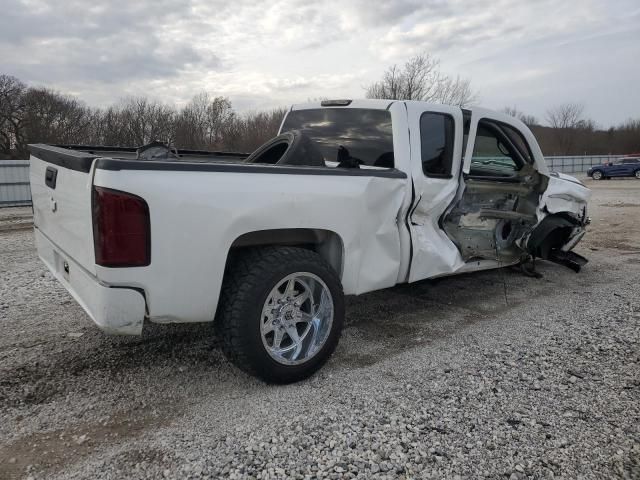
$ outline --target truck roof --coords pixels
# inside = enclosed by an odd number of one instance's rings
[[[435,108],[442,108],[443,105],[438,103],[414,100],[369,99],[332,99],[291,105],[290,111],[326,108],[350,108],[373,109],[384,110],[390,108],[393,103],[400,102],[407,104],[418,104],[427,110],[431,106]],[[452,108],[460,108],[464,113],[471,114],[476,114],[481,117],[486,116],[490,116],[495,120],[502,121],[509,124],[516,124],[520,130],[530,130],[527,126],[517,118],[502,112],[477,106],[472,106],[460,107],[455,105],[451,105]]]

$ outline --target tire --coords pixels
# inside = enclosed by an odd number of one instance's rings
[[[593,180],[604,180],[605,177],[604,176],[602,171],[598,170],[594,170],[591,175]]]
[[[344,295],[339,277],[329,264],[315,252],[303,248],[291,247],[265,247],[244,250],[231,261],[224,278],[215,326],[225,356],[240,369],[269,383],[285,384],[299,381],[310,376],[325,364],[337,346],[344,321]],[[301,303],[292,301],[303,296],[305,290],[314,293]],[[294,335],[301,339],[297,344],[293,339]],[[304,288],[312,284],[316,287],[309,289]]]
[[[634,172],[634,175],[636,179],[640,179],[640,169],[639,169]]]

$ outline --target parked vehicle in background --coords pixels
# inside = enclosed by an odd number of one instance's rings
[[[595,180],[600,180],[609,179],[615,177],[634,177],[640,180],[640,157],[626,157],[617,159],[612,162],[591,167],[588,171],[587,174]]]
[[[550,172],[532,132],[520,121],[505,114],[474,107],[470,110],[415,101],[341,100],[293,106],[282,122],[281,134],[248,155],[176,150],[156,143],[143,148],[31,146],[31,184],[38,255],[101,329],[111,333],[140,335],[144,322],[215,322],[225,354],[243,370],[272,382],[292,382],[307,377],[325,363],[337,345],[343,323],[345,294],[360,294],[408,282],[517,264],[538,256],[578,271],[588,261],[571,250],[584,236],[590,191],[574,177]]]

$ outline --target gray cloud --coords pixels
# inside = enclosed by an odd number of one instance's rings
[[[453,15],[455,10],[452,7],[452,2],[447,0],[381,0],[374,3],[368,0],[355,0],[352,4],[351,12],[366,26],[387,26],[396,24],[405,21],[417,16],[427,16],[434,20]]]
[[[112,0],[93,4],[79,0],[0,0],[0,73],[11,73],[30,83],[47,86],[78,95],[89,103],[108,104],[125,95],[149,95],[164,101],[182,104],[200,90],[228,96],[243,109],[263,108],[327,96],[362,97],[363,86],[378,78],[386,66],[406,60],[411,54],[426,51],[441,59],[444,71],[470,78],[473,86],[481,91],[482,103],[499,108],[517,103],[519,108],[542,117],[546,108],[561,99],[595,105],[590,113],[605,124],[619,121],[640,111],[637,98],[634,80],[640,76],[640,11],[635,0],[581,0],[521,2],[517,0],[468,1],[464,0],[318,0],[274,0],[259,2],[252,0]]]
[[[150,79],[176,76],[185,68],[195,65],[208,69],[221,68],[220,58],[212,53],[205,55],[192,46],[187,39],[171,37],[171,29],[177,21],[191,20],[187,1],[178,0],[161,0],[150,3],[117,1],[111,2],[108,7],[97,6],[93,8],[85,2],[50,2],[34,8],[18,0],[7,0],[10,4],[4,10],[8,13],[0,18],[0,50],[4,55],[4,67],[22,75],[26,80],[40,82],[50,81],[58,83],[82,78],[87,81],[111,83],[136,79]]]

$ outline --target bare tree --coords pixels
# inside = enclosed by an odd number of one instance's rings
[[[24,94],[25,108],[23,126],[29,142],[58,143],[81,143],[86,140],[92,121],[91,110],[82,102],[72,97],[44,88],[31,88]]]
[[[439,103],[464,107],[474,103],[478,100],[478,94],[471,89],[471,84],[469,79],[463,79],[457,76],[455,78],[447,76],[441,76],[437,87],[432,98],[429,100]]]
[[[15,77],[7,75],[0,75],[0,154],[5,157],[10,158],[15,150],[24,143],[23,138],[24,134],[23,127],[24,110],[25,110],[24,94],[26,90],[26,85]]]
[[[546,119],[552,128],[561,129],[574,128],[578,128],[583,121],[582,117],[584,110],[584,105],[577,103],[566,103],[552,108],[547,111]]]
[[[222,133],[226,124],[231,121],[235,114],[230,101],[224,97],[211,97],[206,91],[196,95],[179,114],[176,123],[176,145],[188,145],[192,148],[207,149],[219,149],[223,141]]]
[[[230,121],[226,123],[223,130],[224,141],[223,148],[237,151],[250,152],[271,138],[276,135],[283,118],[287,111],[285,108],[277,108],[269,111],[257,112],[251,112],[241,116],[234,116]]]
[[[470,81],[459,77],[450,77],[440,71],[439,61],[428,54],[421,54],[411,58],[401,67],[394,65],[386,70],[381,80],[372,84],[365,88],[367,98],[375,98],[405,100],[418,100],[462,106],[467,106],[477,101],[478,94],[471,89]]]
[[[565,103],[547,110],[546,119],[553,130],[553,136],[555,140],[554,152],[563,155],[567,155],[575,151],[575,147],[578,140],[580,130],[585,130],[592,131],[595,127],[594,121],[583,119],[584,105],[577,103]]]
[[[615,144],[626,153],[636,154],[640,156],[640,118],[636,119],[629,119],[615,129],[613,129]]]
[[[529,127],[531,127],[539,125],[539,121],[535,116],[526,114],[518,109],[514,106],[515,107],[506,107],[502,109],[503,112],[518,119],[524,123]]]
[[[125,131],[128,130],[124,123],[120,108],[112,106],[96,112],[95,121],[92,132],[92,137],[91,141],[99,145],[116,146],[123,146],[127,145],[125,137],[129,134]]]
[[[245,151],[251,151],[276,135],[284,117],[287,111],[285,108],[276,108],[271,110],[247,114],[244,119],[245,126],[245,130],[243,142],[243,147]]]
[[[169,144],[174,143],[176,111],[173,107],[151,100],[145,97],[131,97],[122,102],[116,116],[123,125],[119,143],[137,146],[146,144],[157,140]]]

